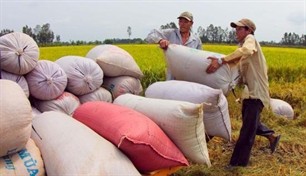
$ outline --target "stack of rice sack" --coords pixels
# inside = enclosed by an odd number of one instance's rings
[[[79,81],[80,85],[82,80],[87,80],[85,88],[72,86],[69,91],[76,89],[82,93],[73,92],[69,93],[67,88],[69,84],[69,75],[75,80],[74,73],[66,74],[65,62],[62,67],[58,64],[53,62],[42,60],[38,61],[39,51],[37,46],[34,40],[25,34],[21,33],[13,33],[0,38],[1,78],[0,83],[1,101],[0,146],[0,175],[45,175],[44,164],[46,162],[45,169],[52,175],[63,175],[67,174],[80,175],[140,175],[138,171],[127,157],[112,144],[70,116],[76,107],[77,101],[80,105],[78,98],[72,93],[82,96],[89,92],[92,92],[101,86],[103,77],[103,73],[98,65],[90,59],[86,59],[89,63],[99,69],[98,87],[94,84],[90,84],[92,80],[83,69],[89,70],[94,73],[92,67],[87,68],[85,63],[82,69],[82,64],[77,64],[73,65],[81,74]],[[38,109],[32,107],[28,98],[29,94],[35,105]],[[85,166],[83,162],[89,160],[93,162]],[[63,119],[64,124],[55,117]],[[76,140],[72,140],[71,136],[75,136]],[[13,68],[15,64],[19,68]],[[24,87],[25,93],[20,87]],[[25,63],[32,63],[30,66]],[[89,86],[89,91],[85,89]],[[67,156],[63,153],[69,153]],[[5,67],[5,71],[1,69]],[[50,112],[40,113],[44,111]],[[29,53],[34,56],[29,56]],[[65,123],[65,118],[68,119]],[[30,47],[32,45],[37,47]]]
[[[87,102],[78,107],[73,115],[74,118],[86,125],[119,148],[132,162],[137,169],[142,173],[148,173],[153,171],[171,167],[190,165],[184,155],[157,124],[144,114],[125,106],[115,104],[101,101],[97,101],[95,102]],[[118,97],[124,96],[122,94]]]
[[[25,75],[33,70],[37,64],[39,56],[39,49],[35,41],[29,36],[23,33],[15,32],[0,37],[0,108],[0,166],[0,175],[45,175],[44,166],[39,149],[30,137],[31,132],[32,118],[31,105],[28,99],[30,94],[28,84],[25,78]]]
[[[140,176],[140,174],[131,161],[114,145],[83,124],[66,114],[54,111],[49,111],[37,115],[33,121],[33,129],[31,135],[31,137],[35,142],[41,151],[43,160],[45,164],[46,172],[49,175],[119,175]]]
[[[68,92],[65,92],[68,80],[67,81],[67,76],[63,69],[57,64],[53,62],[46,60],[39,60],[37,65],[31,72],[26,75],[26,79],[28,83],[31,97],[32,105],[36,108],[41,112],[50,111],[59,111],[71,115],[75,109],[80,104],[78,99],[72,94]]]
[[[227,64],[222,65],[216,72],[209,74],[206,73],[206,69],[210,64],[212,60],[206,59],[210,56],[221,57],[222,55],[218,53],[211,52],[199,50],[180,45],[170,44],[167,49],[164,53],[166,57],[167,66],[171,73],[175,78],[177,80],[181,80],[199,83],[203,84],[216,89],[220,89],[223,91],[224,95],[228,95],[231,89],[235,87],[238,81],[239,76],[237,67],[231,66]]]
[[[30,87],[31,95],[34,97],[32,101],[34,106],[41,112],[50,111],[58,111],[63,112],[69,115],[72,115],[75,109],[82,103],[89,101],[99,100],[104,101],[111,101],[111,94],[106,90],[101,88],[103,81],[103,72],[96,62],[90,59],[79,56],[64,56],[53,62],[45,60],[40,60],[34,70],[27,75],[26,78]]]
[[[0,82],[0,140],[0,175],[45,175],[44,164],[41,155],[40,151],[36,145],[30,137],[31,133],[32,117],[31,109],[31,105],[26,95],[22,89],[17,83],[10,80],[1,79]]]
[[[208,136],[217,136],[229,141],[231,140],[231,127],[227,101],[226,97],[238,82],[239,77],[238,68],[235,66],[231,66],[227,64],[222,65],[216,72],[209,74],[206,73],[206,69],[210,64],[212,60],[206,59],[210,56],[214,56],[218,58],[222,57],[222,54],[206,51],[199,50],[180,45],[170,44],[164,52],[168,69],[173,77],[175,78],[175,81],[158,82],[148,87],[145,97],[179,100],[197,103],[204,103],[204,122],[206,131],[205,131]]]
[[[128,93],[139,95],[143,90],[140,80],[143,76],[143,74],[139,67],[132,56],[124,50],[114,45],[100,45],[93,48],[87,53],[86,57],[92,59],[100,66],[104,73],[103,85],[101,86],[103,87],[111,92],[112,96],[112,99],[114,99],[120,95]]]
[[[82,175],[140,175],[140,173],[151,173],[157,170],[180,167],[189,165],[188,159],[195,163],[211,165],[206,143],[203,113],[203,101],[198,102],[173,100],[163,100],[167,97],[151,98],[138,96],[143,90],[140,80],[143,76],[142,72],[130,54],[116,46],[110,45],[99,45],[90,50],[86,57],[76,56],[64,56],[53,62],[46,60],[38,60],[39,54],[38,47],[32,39],[31,44],[36,46],[30,53],[35,56],[23,57],[31,47],[20,45],[26,39],[16,39],[16,43],[10,48],[23,48],[22,52],[9,51],[15,54],[2,52],[1,63],[5,63],[7,56],[13,56],[10,62],[26,63],[35,57],[32,66],[20,66],[16,70],[5,65],[6,70],[1,71],[2,78],[9,79],[19,83],[23,87],[29,110],[28,115],[35,118],[28,120],[32,126],[32,131],[28,126],[27,138],[30,139],[29,132],[31,132],[31,137],[35,142],[29,140],[29,145],[36,143],[42,156],[48,174],[53,175],[73,174]],[[17,152],[25,153],[23,143],[22,150],[15,148],[6,150],[6,157]],[[90,158],[94,163],[83,164]],[[16,33],[21,36],[30,39],[26,34]],[[8,159],[4,158],[6,165],[11,163]],[[32,108],[27,97],[31,96]],[[21,71],[28,67],[27,71]],[[13,103],[17,105],[21,103]]]
[[[21,87],[9,80],[1,80],[1,93],[5,93],[12,100],[22,100],[27,102],[27,112],[15,111],[17,105],[21,109],[21,102],[9,102],[10,99],[1,95],[2,106],[7,105],[8,109],[2,108],[1,117],[9,111],[14,112],[7,117],[16,119],[16,123],[9,119],[4,119],[6,123],[2,123],[5,134],[13,135],[13,137],[2,135],[0,143],[2,160],[0,160],[0,173],[11,175],[11,171],[18,175],[45,175],[44,167],[48,175],[141,175],[140,173],[152,173],[158,170],[188,166],[189,164],[185,156],[187,142],[183,154],[180,150],[156,123],[146,116],[130,108],[112,104],[113,98],[126,93],[140,94],[142,90],[140,79],[143,75],[131,56],[122,50],[112,46],[105,46],[111,50],[102,52],[109,58],[115,55],[114,62],[103,68],[98,64],[97,60],[78,56],[65,56],[53,62],[45,60],[38,60],[38,49],[35,65],[27,71],[12,78],[16,82],[22,80],[26,83],[24,98],[20,94]],[[198,142],[193,151],[189,151],[193,157],[198,157],[194,161],[210,164],[204,137],[198,139],[194,139],[192,144]],[[202,119],[197,117],[202,111],[202,105],[192,105],[194,113],[193,123],[202,124],[197,122]],[[8,81],[15,84],[15,87],[19,88],[19,93],[9,85],[3,86],[2,81]],[[13,76],[7,71],[3,71],[2,78],[8,79]],[[109,82],[101,87],[104,79],[104,70],[106,70]],[[204,127],[197,125],[197,132],[202,134]],[[25,125],[26,131],[18,123],[21,119],[26,120],[21,124]],[[9,129],[16,133],[20,130],[22,134],[7,133]],[[35,107],[31,107],[29,96]],[[37,152],[39,158],[33,158]],[[19,168],[19,162],[25,169]],[[18,160],[18,155],[24,162]],[[16,58],[21,60],[22,55]],[[23,41],[16,39],[17,43]],[[28,116],[24,118],[17,115]],[[1,60],[7,58],[1,56]],[[98,107],[99,111],[93,111]],[[19,127],[11,127],[15,124]],[[33,143],[36,148],[32,149]],[[135,125],[140,128],[133,128]],[[189,138],[197,135],[193,134]],[[26,146],[24,141],[28,141]],[[24,139],[20,139],[24,135]]]
[[[182,152],[188,159],[195,163],[211,165],[210,162],[204,131],[205,131],[203,120],[203,104],[199,104],[191,103],[184,101],[169,100],[154,98],[149,98],[136,95],[129,94],[125,94],[118,97],[114,100],[114,104],[120,105],[131,108],[145,115],[157,124],[173,142]]]

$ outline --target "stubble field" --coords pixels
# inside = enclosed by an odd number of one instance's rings
[[[272,175],[290,175],[299,176],[306,175],[306,98],[306,48],[262,47],[267,61],[269,69],[268,73],[270,85],[270,93],[271,97],[281,99],[287,102],[293,107],[295,114],[293,121],[281,116],[277,116],[269,109],[265,109],[262,114],[261,119],[266,125],[270,127],[278,133],[282,135],[279,147],[276,152],[272,155],[268,147],[268,141],[261,137],[257,137],[253,148],[249,166],[245,168],[238,168],[231,170],[226,170],[225,167],[228,163],[232,153],[234,145],[238,137],[241,124],[241,105],[235,102],[235,98],[231,93],[227,98],[229,107],[232,129],[232,142],[227,142],[220,138],[213,138],[208,144],[209,155],[212,165],[209,169],[206,165],[195,164],[191,163],[191,166],[183,168],[172,174],[176,176],[191,175],[201,176],[204,175],[263,175],[267,176]],[[134,45],[117,45],[131,54],[141,69],[145,76],[142,80],[142,84],[144,89],[154,82],[165,80],[165,62],[163,52],[157,45]],[[95,46],[90,45],[87,46],[40,47],[40,59],[55,61],[61,57],[70,55],[85,56],[89,50]],[[234,50],[237,46],[221,45],[214,45],[204,44],[202,49],[224,54],[227,54]],[[241,93],[241,89],[237,87],[237,94]]]

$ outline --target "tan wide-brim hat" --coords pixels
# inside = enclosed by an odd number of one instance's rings
[[[241,27],[245,27],[245,26],[252,30],[254,33],[256,29],[256,26],[253,21],[249,20],[251,19],[244,18],[236,22],[231,22],[230,25],[231,27],[236,28],[237,26]]]
[[[193,17],[192,13],[191,13],[187,11],[182,13],[181,13],[179,17],[178,16],[178,20],[180,18],[184,18],[188,20],[189,21],[193,21]]]

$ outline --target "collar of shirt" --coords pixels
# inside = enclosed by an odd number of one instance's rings
[[[186,43],[184,44],[186,45],[191,42],[194,41],[196,41],[196,39],[195,35],[191,32],[190,31],[190,35]],[[180,41],[182,41],[182,37],[180,33],[179,29],[176,29],[175,31],[177,36],[179,37]]]

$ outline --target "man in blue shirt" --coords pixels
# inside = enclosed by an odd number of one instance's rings
[[[198,37],[191,32],[191,30],[193,23],[193,15],[189,12],[182,12],[178,18],[179,29],[171,29],[159,30],[155,29],[150,32],[145,40],[149,43],[158,43],[162,49],[167,49],[167,48],[170,43],[172,44],[176,44],[183,45],[188,47],[197,49],[202,50],[202,43],[199,37]],[[169,80],[173,79],[173,78],[168,70],[167,73],[167,80]]]

